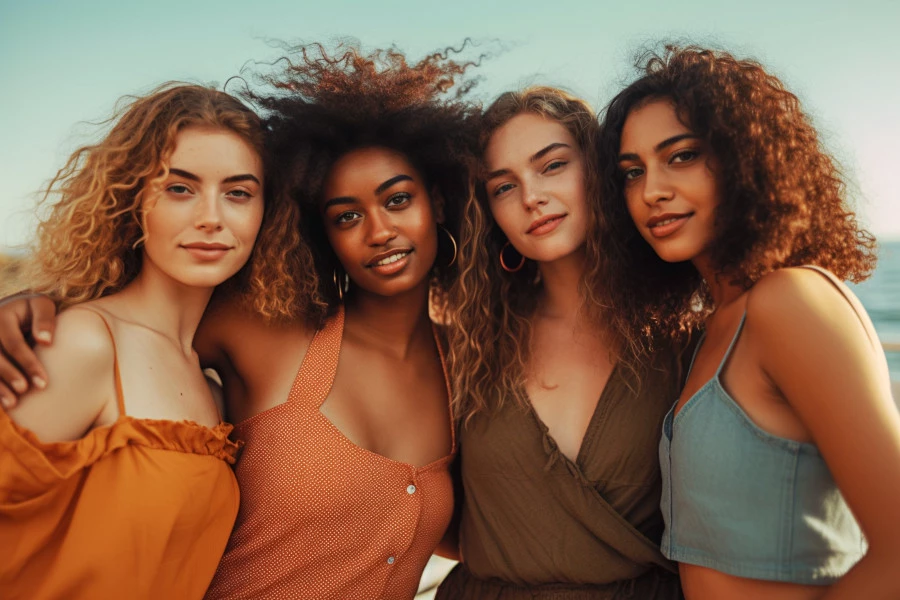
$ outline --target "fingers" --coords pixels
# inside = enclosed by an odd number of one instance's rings
[[[23,375],[4,357],[0,354],[0,405],[7,410],[15,406],[19,395],[28,389],[27,383]],[[15,386],[14,390],[11,386]],[[22,392],[17,391],[22,389]]]
[[[27,299],[29,304],[30,313],[32,317],[32,334],[36,342],[48,345],[52,342],[52,338],[55,330],[56,318],[56,306],[54,302],[45,296],[34,296]]]
[[[23,394],[33,385],[40,390],[46,387],[47,375],[34,352],[25,338],[22,327],[27,326],[27,303],[25,299],[19,299],[16,306],[12,305],[2,307],[0,311],[0,381],[5,387],[7,395],[14,396],[19,396]]]

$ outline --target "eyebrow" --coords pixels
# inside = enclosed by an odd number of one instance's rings
[[[251,174],[240,174],[236,175],[230,176],[222,180],[222,183],[231,183],[245,181],[252,181],[260,185],[259,179],[255,176]],[[181,169],[175,168],[170,168],[168,173],[193,181],[199,182],[202,180],[197,175]]]
[[[568,144],[560,142],[555,142],[550,144],[538,151],[529,158],[529,162],[532,163],[540,159],[552,151],[559,148],[570,148],[572,147]],[[485,176],[487,181],[496,177],[508,174],[509,170],[505,168],[490,172]]]
[[[685,139],[700,139],[699,135],[692,133],[682,133],[684,134],[679,134],[666,139],[659,143],[654,148],[654,152],[658,152],[679,142]],[[619,154],[618,159],[619,162],[631,160],[639,160],[639,155],[632,153],[622,153],[624,154]]]
[[[411,176],[404,174],[399,174],[385,181],[376,187],[374,191],[375,195],[378,195],[391,187],[401,181],[414,181]],[[356,198],[348,196],[341,197],[337,197],[327,200],[323,206],[323,210],[326,210],[332,206],[339,205],[352,204],[358,201]]]

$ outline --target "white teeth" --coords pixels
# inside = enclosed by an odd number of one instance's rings
[[[373,266],[384,266],[398,261],[407,256],[410,252],[401,252],[390,256],[375,263]]]
[[[676,221],[680,219],[680,217],[676,217],[672,218],[666,219],[665,220],[657,222],[653,227],[657,227],[667,225]]]

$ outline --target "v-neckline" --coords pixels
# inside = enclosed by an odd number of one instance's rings
[[[598,397],[574,459],[563,453],[550,429],[542,419],[534,406],[528,393],[523,393],[529,411],[532,415],[542,435],[550,440],[557,453],[565,460],[577,467],[580,472],[582,471],[583,456],[591,438],[592,433],[599,425],[601,413],[601,408],[605,408],[609,404],[604,401],[609,392],[614,379],[618,378],[618,372],[622,361],[616,361]]]

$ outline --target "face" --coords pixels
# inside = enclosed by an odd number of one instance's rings
[[[582,249],[586,239],[588,211],[585,187],[585,163],[579,147],[573,135],[560,122],[530,113],[523,113],[514,117],[494,132],[485,150],[486,190],[494,218],[513,246],[525,257],[540,262],[551,262],[574,254]]]
[[[361,289],[383,296],[393,296],[426,284],[437,254],[437,216],[423,178],[402,153],[385,148],[371,147],[351,151],[337,160],[326,179],[321,209],[327,237],[338,259],[351,280]]]
[[[641,235],[664,261],[673,262],[702,260],[714,236],[714,214],[719,198],[713,158],[705,142],[680,122],[673,104],[667,100],[655,100],[633,110],[626,119],[621,138],[619,160],[620,171],[624,179],[625,197],[630,214]]]
[[[155,268],[181,284],[194,287],[213,287],[235,274],[248,260],[261,224],[263,215],[263,165],[259,155],[247,141],[229,130],[203,127],[188,127],[179,132],[175,139],[175,148],[169,161],[169,176],[146,198],[144,258],[144,268]]]

